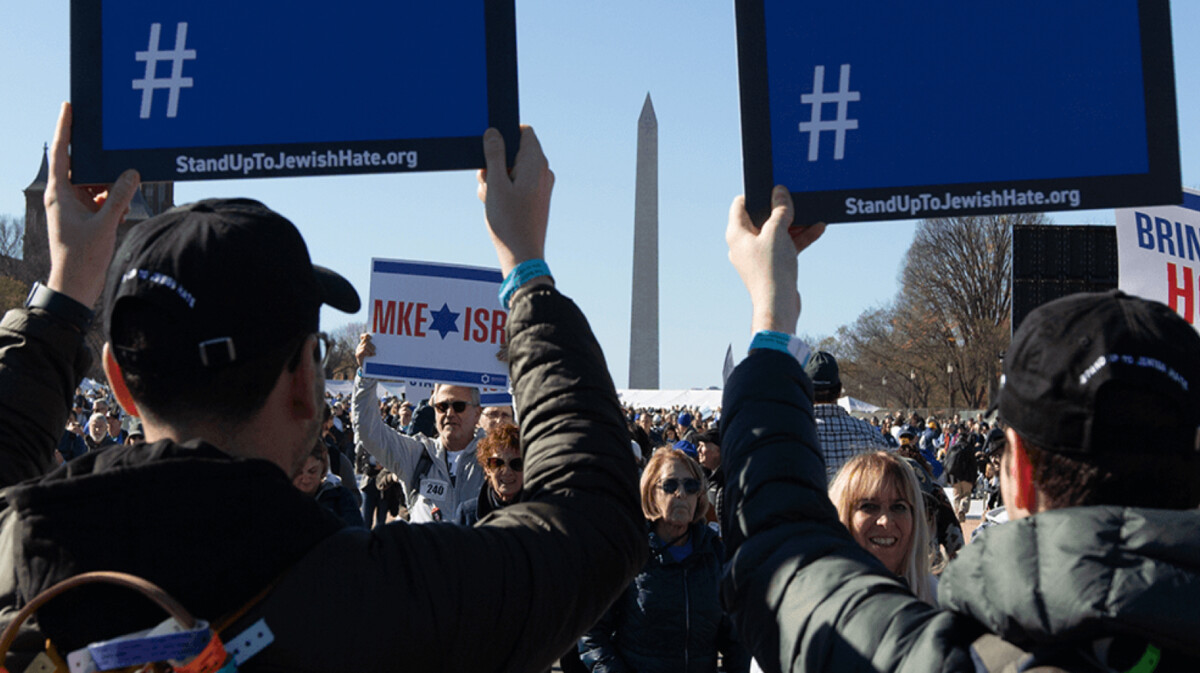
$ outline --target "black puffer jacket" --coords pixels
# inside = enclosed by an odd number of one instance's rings
[[[601,351],[578,307],[550,287],[524,288],[514,296],[508,324],[510,363],[527,467],[523,502],[503,509],[479,527],[392,524],[372,530],[344,528],[312,499],[299,494],[282,471],[267,461],[235,459],[202,442],[119,447],[68,464],[43,479],[11,489],[0,519],[0,615],[5,621],[40,590],[61,579],[93,569],[134,571],[156,582],[202,618],[213,621],[234,610],[274,581],[273,590],[225,633],[234,634],[262,617],[275,634],[275,642],[238,670],[311,671],[469,670],[476,671],[544,671],[596,620],[645,562],[646,550],[629,437]],[[79,375],[83,339],[28,311],[12,311],[0,326],[0,476],[9,484],[46,473]],[[63,650],[160,622],[162,612],[119,591],[81,593],[39,616],[40,626]],[[42,634],[27,628],[23,642],[40,650]],[[23,670],[10,655],[9,670]]]
[[[1073,508],[1047,512],[988,530],[949,564],[939,584],[940,610],[919,601],[872,556],[859,547],[838,520],[824,488],[823,468],[811,416],[811,382],[794,359],[780,352],[754,351],[732,374],[724,391],[722,430],[725,465],[729,470],[725,540],[734,556],[721,591],[743,640],[766,671],[978,671],[973,642],[989,631],[1035,654],[1033,662],[1052,663],[1068,670],[1100,670],[1090,660],[1109,647],[1111,668],[1127,671],[1151,643],[1163,651],[1158,671],[1200,670],[1200,512],[1101,507]]]
[[[716,535],[704,522],[693,523],[689,531],[693,552],[677,562],[656,533],[649,532],[650,557],[645,566],[605,615],[580,641],[581,660],[595,673],[696,673],[717,671],[717,652],[724,654],[724,671],[747,671],[749,663],[748,657],[732,636],[730,622],[721,609],[718,592],[724,549]]]

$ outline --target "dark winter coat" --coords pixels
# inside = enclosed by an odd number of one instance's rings
[[[58,451],[65,461],[69,460],[82,455],[88,451],[88,447],[85,439],[73,432],[64,429],[58,445]]]
[[[976,456],[972,448],[964,441],[950,448],[946,455],[945,468],[948,482],[952,484],[956,482],[975,482],[979,474]]]
[[[644,564],[646,548],[629,437],[600,348],[579,309],[551,287],[539,286],[515,293],[507,327],[511,371],[527,466],[524,501],[504,509],[479,527],[393,524],[369,530],[348,528],[293,486],[288,476],[271,462],[234,458],[201,441],[107,448],[48,473],[76,384],[88,364],[82,335],[37,311],[12,310],[0,325],[0,486],[35,479],[7,491],[7,507],[0,511],[0,621],[6,621],[44,588],[78,573],[96,569],[132,571],[160,585],[199,618],[213,622],[241,607],[269,586],[271,590],[225,633],[227,638],[263,618],[274,633],[275,642],[238,669],[302,672],[422,670],[544,671],[596,620]],[[39,610],[37,624],[23,629],[17,652],[28,658],[49,636],[61,652],[159,623],[164,614],[147,601],[132,600],[126,590],[67,594]],[[24,670],[18,656],[9,655],[8,670]]]
[[[1174,511],[1111,507],[1081,507],[1051,511],[989,529],[947,566],[939,585],[940,609],[923,603],[851,538],[826,495],[823,468],[811,410],[812,384],[794,358],[776,351],[756,350],[731,375],[724,390],[722,431],[725,467],[729,470],[724,538],[734,554],[721,591],[743,641],[767,671],[976,671],[974,641],[989,632],[1034,653],[1038,662],[1055,661],[1068,670],[1094,670],[1084,660],[1098,649],[1140,655],[1150,642],[1163,650],[1159,670],[1200,670],[1200,638],[1200,510]],[[1134,661],[1110,662],[1116,670],[1129,670]]]
[[[512,503],[505,503],[494,490],[486,479],[478,497],[474,500],[465,502],[460,505],[454,518],[455,522],[461,525],[472,526],[494,511],[498,510]],[[519,501],[515,497],[514,502]]]
[[[347,527],[366,527],[362,514],[361,509],[350,488],[341,482],[340,478],[323,480],[315,495],[316,501],[341,520]]]
[[[650,557],[643,569],[605,615],[580,641],[581,660],[595,673],[694,673],[716,671],[718,650],[725,655],[725,671],[747,671],[749,663],[747,654],[733,639],[730,623],[720,607],[719,586],[724,550],[715,533],[702,521],[690,527],[692,554],[677,562],[657,534],[649,532]]]

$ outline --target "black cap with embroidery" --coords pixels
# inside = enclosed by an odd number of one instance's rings
[[[352,314],[360,309],[359,296],[347,280],[333,271],[312,264],[304,240],[291,222],[255,200],[246,199],[208,199],[172,209],[131,228],[110,266],[105,293],[104,329],[121,365],[162,366],[185,371],[251,360],[300,335],[316,332],[322,303]],[[146,326],[150,334],[145,344],[122,344],[113,340],[113,318],[124,306],[139,302],[152,311],[156,325]],[[156,326],[162,328],[163,338],[155,338]]]
[[[815,389],[828,389],[837,387],[841,385],[839,370],[836,359],[830,353],[822,351],[812,353],[805,367],[805,372],[809,375]]]
[[[1200,425],[1200,334],[1166,305],[1117,292],[1073,294],[1040,306],[1025,318],[1007,351],[998,407],[1000,415],[1021,437],[1046,450],[1072,454],[1094,455],[1114,452],[1173,453],[1197,451],[1197,430]]]

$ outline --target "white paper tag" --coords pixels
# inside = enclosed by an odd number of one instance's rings
[[[264,649],[273,642],[274,638],[273,634],[267,625],[264,619],[260,619],[226,644],[226,649],[232,656],[239,667],[247,660]]]
[[[448,481],[426,478],[421,481],[419,493],[428,499],[440,502],[446,499],[450,491],[450,485]]]

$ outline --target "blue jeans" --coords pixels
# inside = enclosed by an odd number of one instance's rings
[[[381,500],[380,494],[374,482],[374,479],[368,479],[367,484],[362,490],[363,498],[362,512],[364,521],[371,529],[375,526],[386,524],[387,511]]]

